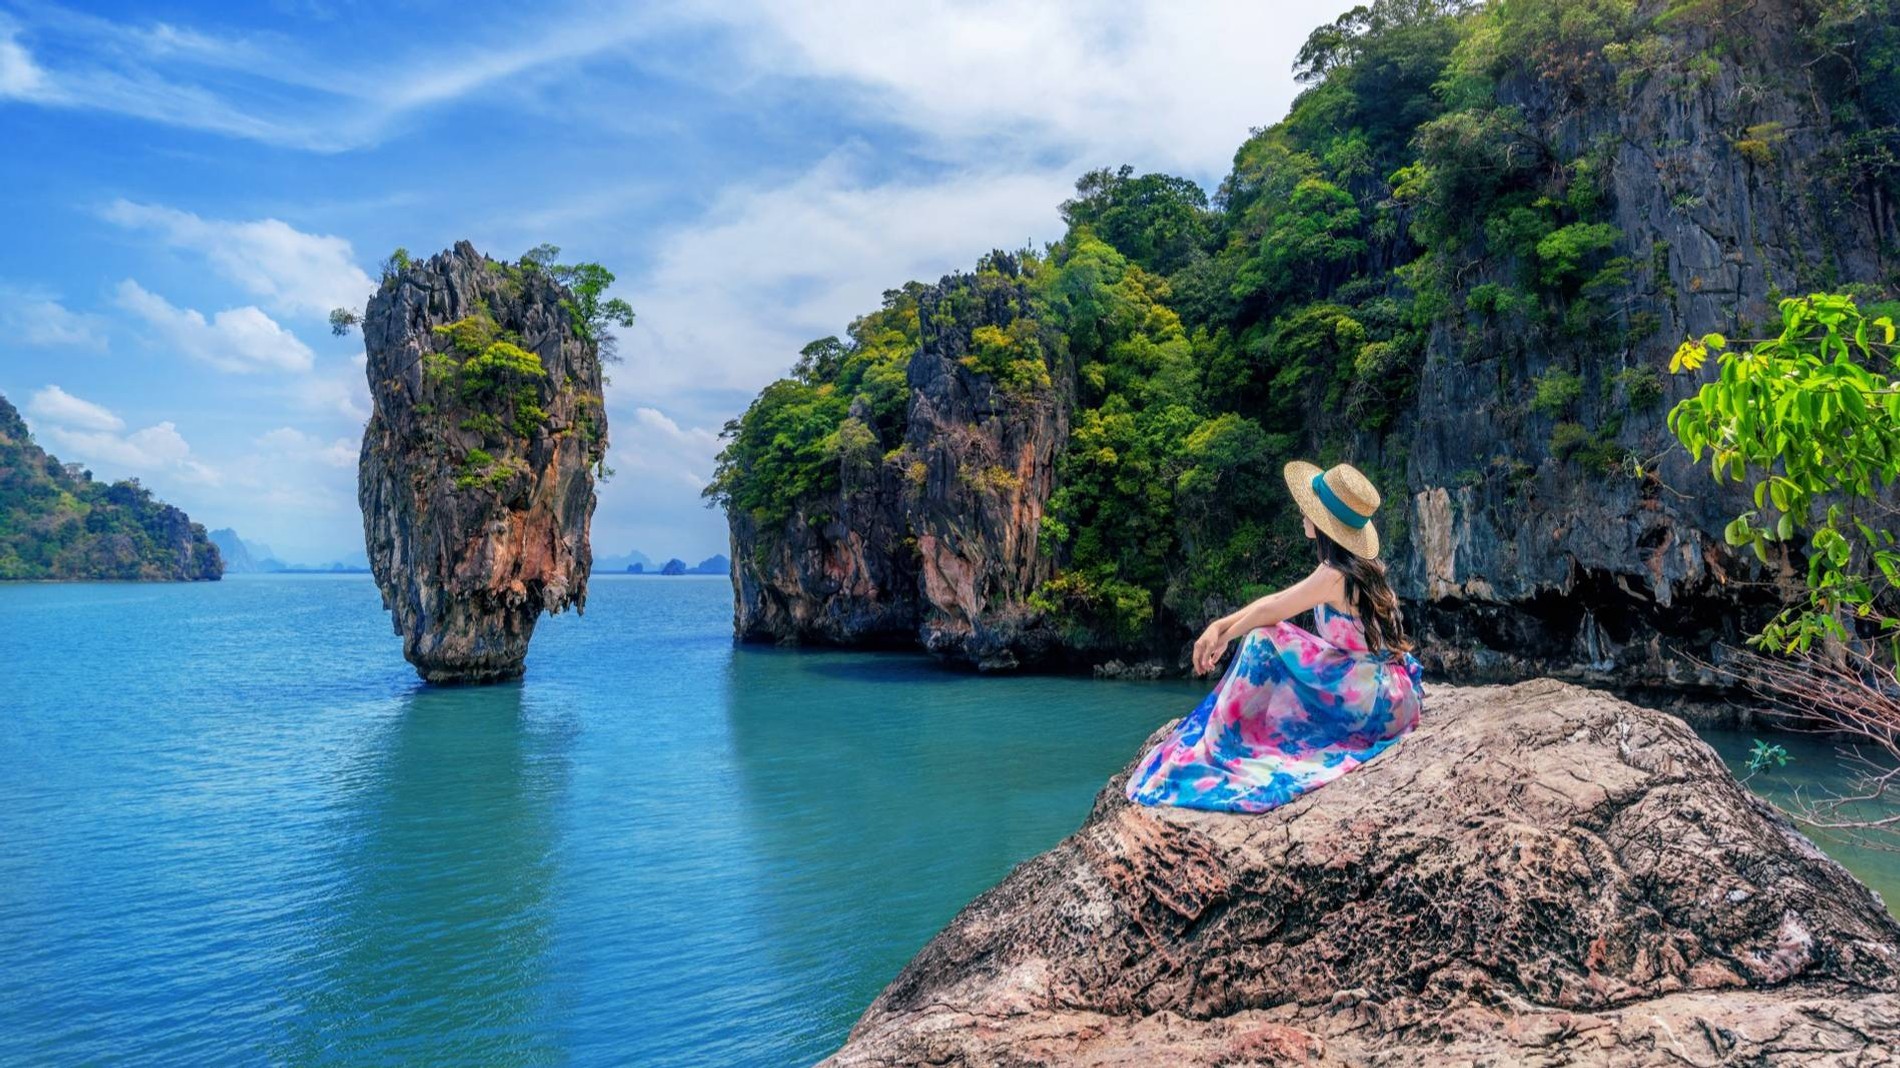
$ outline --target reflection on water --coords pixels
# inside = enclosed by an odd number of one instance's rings
[[[549,985],[556,811],[566,789],[571,728],[560,722],[533,723],[524,713],[521,682],[480,688],[418,690],[407,696],[343,781],[336,830],[336,876],[326,908],[314,918],[314,980],[307,1003],[296,1016],[288,1059],[299,1063],[392,1060],[403,1063],[536,1064],[561,1060],[558,1037],[544,1026],[553,1015]]]

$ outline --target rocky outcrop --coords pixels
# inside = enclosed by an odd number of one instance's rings
[[[1732,779],[1717,756],[1677,719],[1567,684],[1544,679],[1511,687],[1434,690],[1422,726],[1396,748],[1342,780],[1263,816],[1133,806],[1122,797],[1126,770],[1106,786],[1082,828],[969,905],[883,990],[827,1065],[1424,1065],[1879,1064],[1900,1055],[1900,927],[1877,897]]]
[[[1735,339],[1757,337],[1776,320],[1779,296],[1850,287],[1890,295],[1900,280],[1900,217],[1875,176],[1899,135],[1867,114],[1846,83],[1847,58],[1822,54],[1815,4],[1798,0],[1688,7],[1644,0],[1629,39],[1551,69],[1527,63],[1494,86],[1500,132],[1500,158],[1529,160],[1524,197],[1566,199],[1576,186],[1596,189],[1576,214],[1617,234],[1577,280],[1544,280],[1537,255],[1479,243],[1434,249],[1456,267],[1430,299],[1443,307],[1425,334],[1416,390],[1377,432],[1357,432],[1363,416],[1332,412],[1288,449],[1353,459],[1376,476],[1388,503],[1381,518],[1391,570],[1428,669],[1463,680],[1498,681],[1548,674],[1601,685],[1720,691],[1724,676],[1700,666],[1755,631],[1787,598],[1801,564],[1765,566],[1723,544],[1723,526],[1753,502],[1692,465],[1666,428],[1666,413],[1695,383],[1660,373],[1678,339],[1717,330]],[[910,370],[914,398],[902,462],[926,464],[911,495],[894,460],[847,474],[838,498],[807,501],[781,535],[733,518],[741,635],[851,643],[914,642],[983,664],[1103,665],[1114,657],[1148,668],[1173,661],[1202,621],[1230,606],[1166,604],[1149,631],[1119,647],[1077,649],[1049,635],[1024,606],[1046,567],[1034,540],[1070,421],[1060,367],[1046,408],[995,402],[995,389],[956,365],[958,335],[927,337]],[[1413,298],[1393,269],[1418,260],[1413,211],[1380,179],[1359,191],[1367,251],[1327,299]],[[1534,405],[1540,382],[1573,375],[1571,401]],[[969,489],[969,472],[1002,471],[1009,490]],[[1474,298],[1481,286],[1520,297],[1517,313]],[[1290,516],[1243,517],[1290,528]],[[1170,561],[1183,574],[1198,561]]]
[[[1393,560],[1401,594],[1413,603],[1427,665],[1464,678],[1511,678],[1548,671],[1591,682],[1669,686],[1716,683],[1681,654],[1707,658],[1746,636],[1782,601],[1775,573],[1723,544],[1722,527],[1752,504],[1742,487],[1719,487],[1674,444],[1664,414],[1696,384],[1674,376],[1647,379],[1679,338],[1718,331],[1734,338],[1763,337],[1781,296],[1891,280],[1900,236],[1893,210],[1843,162],[1852,129],[1828,81],[1839,77],[1793,29],[1807,20],[1801,0],[1767,0],[1734,7],[1716,24],[1677,19],[1646,56],[1623,56],[1601,73],[1600,99],[1579,107],[1574,86],[1524,80],[1501,85],[1498,100],[1521,111],[1538,146],[1556,160],[1601,153],[1609,176],[1607,204],[1631,280],[1598,311],[1624,338],[1523,343],[1509,328],[1435,333],[1404,444],[1407,537]],[[1583,389],[1574,411],[1538,413],[1525,410],[1538,377],[1554,371],[1578,374]],[[1564,458],[1552,444],[1560,422],[1591,434],[1594,451],[1626,459],[1621,472]],[[1482,284],[1512,285],[1515,262],[1469,272],[1455,301]]]
[[[365,432],[359,466],[359,490],[370,566],[410,663],[430,683],[485,682],[519,676],[538,616],[584,606],[591,559],[589,523],[595,502],[594,475],[607,446],[598,345],[578,329],[567,304],[572,296],[543,269],[488,260],[466,243],[391,274],[371,300],[362,321],[374,410]]]
[[[0,395],[0,580],[45,580],[192,581],[220,579],[225,569],[218,547],[184,511],[157,499],[134,478],[108,484],[96,481],[80,462],[64,463],[36,445],[23,418],[5,397]]]
[[[764,532],[739,509],[732,512],[736,634],[746,639],[871,645],[917,643],[940,655],[988,670],[1046,661],[1061,645],[1026,602],[1029,594],[1053,572],[1036,542],[1043,512],[1054,486],[1056,457],[1067,441],[1073,386],[1062,339],[1046,331],[1040,343],[1053,385],[1042,389],[1013,391],[966,364],[975,331],[1035,318],[1030,295],[1009,256],[996,256],[997,271],[949,275],[919,298],[922,344],[907,366],[910,395],[905,443],[889,456],[869,462],[841,460],[839,492],[801,504],[783,526]]]

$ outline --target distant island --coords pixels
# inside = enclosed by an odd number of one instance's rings
[[[204,527],[181,510],[154,498],[135,478],[112,483],[97,482],[80,464],[64,464],[35,444],[19,411],[0,395],[0,580],[130,580],[163,581],[218,580],[225,569],[218,549],[208,538]]]
[[[658,568],[650,567],[650,561],[637,561],[629,564],[623,569],[627,574],[672,576],[685,575],[729,575],[731,570],[730,559],[722,554],[716,554],[688,567],[680,558],[671,558]],[[605,569],[597,568],[597,573],[606,573]],[[636,552],[634,556],[644,556]]]
[[[367,556],[360,551],[340,560],[318,565],[287,563],[278,558],[268,545],[244,539],[234,529],[226,527],[211,531],[208,536],[221,552],[227,574],[258,573],[368,573]]]

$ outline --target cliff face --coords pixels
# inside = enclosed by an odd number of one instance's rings
[[[1728,776],[1718,757],[1677,720],[1586,690],[1542,679],[1512,687],[1436,691],[1424,724],[1398,747],[1343,780],[1260,817],[1133,806],[1121,794],[1127,770],[1109,782],[1082,828],[966,907],[873,1002],[829,1065],[991,1064],[1056,1065],[1776,1063],[1822,1065],[1889,1063],[1900,1050],[1900,928],[1874,895]]]
[[[1558,86],[1522,80],[1500,86],[1500,100],[1522,112],[1536,141],[1558,159],[1598,152],[1609,162],[1608,217],[1620,233],[1614,253],[1629,260],[1629,281],[1603,309],[1628,337],[1621,345],[1561,343],[1528,347],[1494,335],[1435,334],[1413,411],[1406,476],[1408,537],[1394,561],[1402,595],[1414,603],[1427,664],[1463,676],[1515,677],[1550,670],[1590,681],[1661,684],[1708,681],[1678,655],[1738,641],[1780,601],[1773,574],[1722,543],[1724,524],[1752,505],[1742,489],[1718,486],[1674,444],[1664,414],[1697,384],[1665,375],[1659,394],[1645,395],[1640,369],[1656,367],[1675,339],[1715,332],[1742,339],[1779,332],[1778,299],[1848,284],[1889,283],[1899,265],[1900,230],[1882,192],[1840,167],[1849,137],[1829,113],[1829,70],[1795,32],[1804,4],[1777,0],[1740,7],[1718,30],[1686,27],[1646,64],[1627,59],[1602,74],[1629,87],[1621,98],[1582,108]],[[1645,465],[1612,476],[1552,457],[1556,424],[1571,421],[1594,436],[1591,445]],[[1582,396],[1568,413],[1527,413],[1521,400],[1539,378],[1554,371],[1578,374]],[[1472,273],[1461,295],[1509,279],[1502,267]]]
[[[1059,338],[1041,330],[1037,350],[1050,382],[1041,388],[1008,388],[970,364],[976,331],[1035,321],[1027,286],[1016,279],[949,275],[918,300],[922,344],[908,366],[907,432],[902,447],[883,457],[841,458],[838,491],[801,504],[785,524],[763,531],[742,511],[732,510],[736,633],[746,639],[864,644],[913,643],[982,668],[1007,668],[1048,658],[1059,643],[1025,601],[1052,572],[1038,550],[1037,533],[1054,482],[1055,458],[1067,440],[1073,386]]]
[[[1142,477],[1118,473],[1113,458],[1099,464],[1120,508],[1132,477],[1159,487],[1146,527],[1167,559],[1145,576],[1107,574],[1150,595],[1152,616],[1114,632],[1049,622],[1030,607],[1055,570],[1036,538],[1059,482],[1071,428],[1109,409],[1077,409],[1077,372],[1059,335],[1049,340],[1051,386],[1032,401],[1010,397],[961,361],[970,333],[926,329],[911,364],[909,422],[898,458],[843,466],[843,491],[801,507],[783,531],[760,532],[744,514],[733,515],[739,631],[743,636],[836,642],[908,641],[986,666],[1085,665],[1117,657],[1182,666],[1181,651],[1204,620],[1309,565],[1291,508],[1272,494],[1246,495],[1226,481],[1213,503],[1189,503],[1190,462],[1213,472],[1274,470],[1289,455],[1352,460],[1375,476],[1391,572],[1427,667],[1467,680],[1547,675],[1621,686],[1720,686],[1698,663],[1741,641],[1787,599],[1800,560],[1764,565],[1722,543],[1727,521],[1751,506],[1738,488],[1718,486],[1677,447],[1665,420],[1670,407],[1697,387],[1661,371],[1684,335],[1777,332],[1782,297],[1852,289],[1867,303],[1900,288],[1900,231],[1891,199],[1900,126],[1872,114],[1850,75],[1869,26],[1830,30],[1812,0],[1762,0],[1748,5],[1591,4],[1573,26],[1543,0],[1427,15],[1366,53],[1443,31],[1444,50],[1484,49],[1487,34],[1540,33],[1528,57],[1467,66],[1484,88],[1446,87],[1451,67],[1409,88],[1397,60],[1342,61],[1281,126],[1258,135],[1237,156],[1211,238],[1158,292],[1180,310],[1201,397],[1191,420],[1219,415],[1221,404],[1255,433],[1206,434],[1209,456],[1182,460],[1195,435],[1179,433]],[[1373,111],[1412,109],[1395,137],[1347,105],[1363,90]],[[1157,185],[1090,210],[1105,234]],[[1389,180],[1376,142],[1401,145],[1413,163]],[[1434,5],[1378,5],[1362,24],[1405,19]],[[1220,523],[1192,529],[1188,512],[1227,509]],[[1390,101],[1356,79],[1398,79]],[[1458,188],[1434,209],[1430,188]]]
[[[217,546],[210,541],[203,526],[175,507],[158,500],[135,479],[109,484],[93,480],[77,463],[65,464],[35,444],[23,419],[7,399],[0,395],[0,579],[193,581],[220,579],[225,569]]]
[[[543,270],[491,261],[464,243],[393,274],[371,300],[362,322],[374,411],[365,432],[359,466],[359,490],[370,566],[410,662],[427,682],[485,682],[519,676],[538,615],[584,608],[591,556],[588,528],[595,501],[593,476],[607,445],[597,344],[579,335],[566,307],[570,295]]]

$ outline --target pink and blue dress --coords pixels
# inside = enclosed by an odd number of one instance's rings
[[[1386,750],[1417,724],[1421,705],[1420,663],[1408,653],[1391,656],[1369,652],[1359,620],[1323,604],[1314,610],[1315,633],[1285,621],[1246,634],[1225,676],[1213,692],[1141,761],[1125,788],[1130,800],[1144,804],[1254,813],[1278,807],[1345,774]]]

